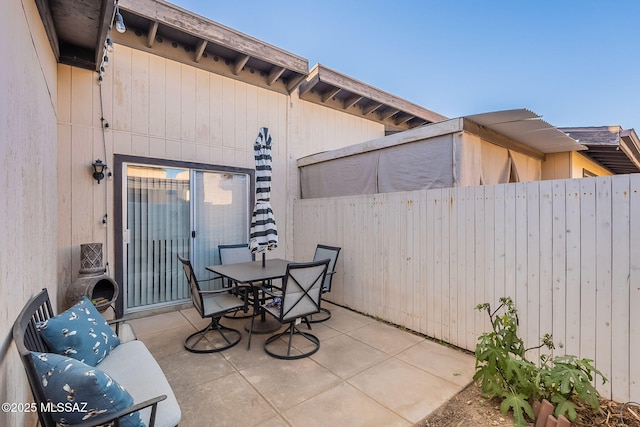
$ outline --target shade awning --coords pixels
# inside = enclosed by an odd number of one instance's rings
[[[568,135],[542,119],[542,117],[527,109],[515,109],[463,116],[463,118],[510,138],[544,154],[582,150],[587,149]]]

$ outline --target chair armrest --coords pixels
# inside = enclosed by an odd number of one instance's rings
[[[158,401],[159,402],[164,400],[168,397],[165,395],[161,395],[128,407],[116,412],[96,417],[86,423],[74,424],[74,427],[94,427],[112,422],[122,417],[151,406],[152,407],[150,419],[148,427],[154,427]]]

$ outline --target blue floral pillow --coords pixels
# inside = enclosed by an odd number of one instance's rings
[[[94,367],[106,357],[113,348],[120,344],[120,340],[87,297],[83,297],[80,301],[68,310],[37,325],[38,329],[47,345],[51,351],[66,356],[71,357]]]
[[[75,359],[57,354],[32,352],[31,355],[46,398],[50,405],[51,414],[56,423],[63,425],[71,425],[87,421],[106,413],[112,413],[133,405],[133,398],[126,390],[104,372],[97,368],[89,366]],[[136,412],[120,419],[120,427],[144,427],[145,425],[141,420],[139,414]]]

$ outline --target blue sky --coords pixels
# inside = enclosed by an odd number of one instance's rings
[[[384,2],[354,0],[301,2],[173,0],[174,4],[307,59],[311,67],[318,63],[441,114],[450,117],[514,108],[529,108],[554,126],[586,126],[619,125],[640,130],[640,0],[400,0]]]

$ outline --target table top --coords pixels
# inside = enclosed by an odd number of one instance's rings
[[[206,269],[222,276],[226,277],[239,283],[245,284],[267,280],[282,278],[286,275],[287,265],[292,261],[276,258],[274,259],[267,259],[265,263],[265,267],[262,267],[262,260],[257,261],[231,264],[207,266]]]

